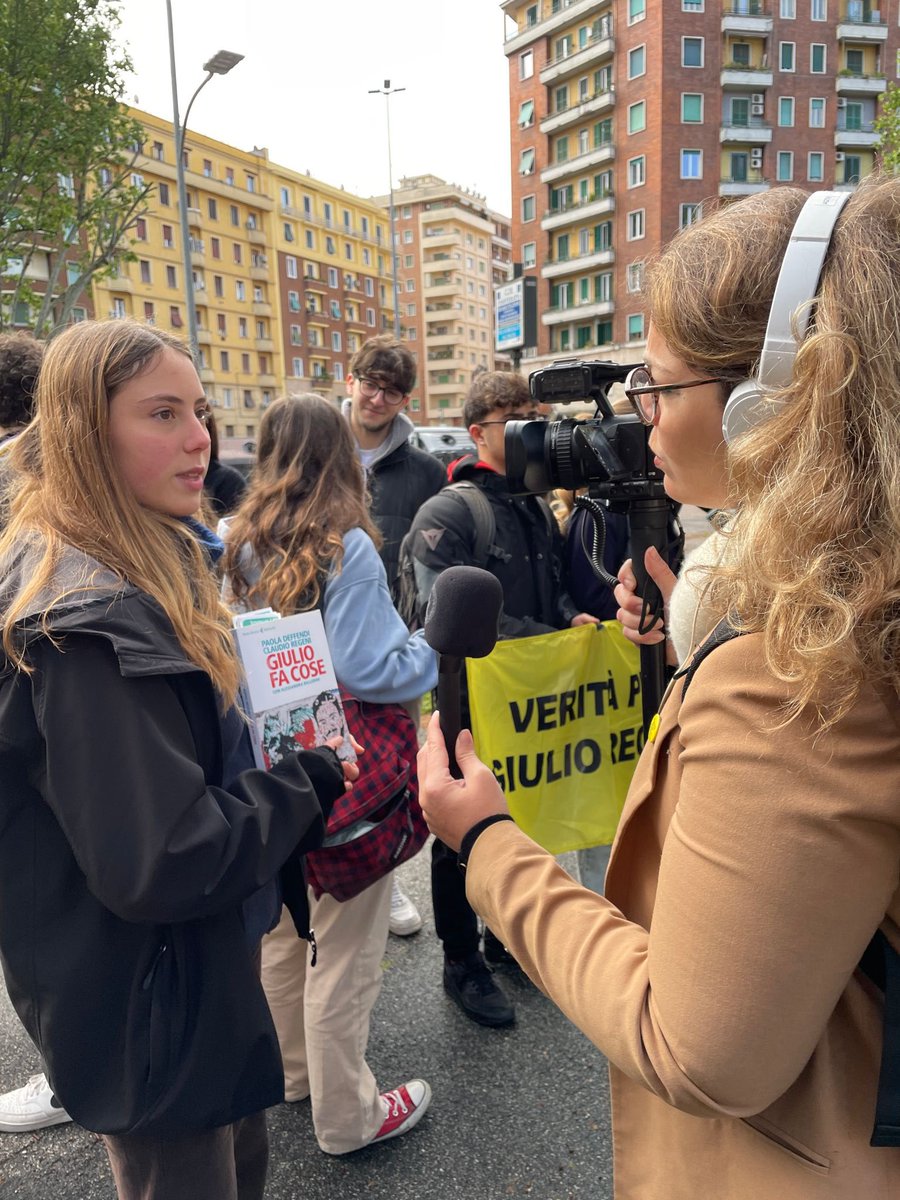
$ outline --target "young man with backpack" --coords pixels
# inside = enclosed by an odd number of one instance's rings
[[[447,482],[443,466],[436,458],[408,443],[415,425],[404,412],[416,380],[416,360],[408,348],[388,334],[368,339],[351,359],[347,380],[349,394],[342,406],[354,437],[360,461],[365,469],[372,499],[371,514],[384,540],[380,553],[396,604],[399,547],[421,505]],[[397,936],[408,936],[421,928],[422,919],[413,903],[394,879],[392,895],[390,929]]]
[[[562,585],[562,541],[555,519],[543,498],[509,495],[505,473],[505,426],[509,420],[543,419],[523,376],[506,372],[485,372],[476,378],[466,398],[463,416],[478,453],[461,458],[449,468],[450,485],[426,502],[418,512],[402,549],[401,584],[414,572],[420,620],[435,579],[444,569],[458,564],[484,568],[497,577],[505,594],[499,632],[502,638],[529,637],[578,624],[596,623],[596,618],[579,612]],[[436,930],[444,946],[444,988],[470,1018],[480,1024],[497,1027],[511,1024],[516,1019],[512,1003],[494,980],[485,961],[509,961],[505,949],[486,928],[482,954],[476,915],[467,902],[455,852],[436,839],[432,851],[432,892]]]

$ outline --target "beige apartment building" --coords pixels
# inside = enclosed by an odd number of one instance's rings
[[[851,188],[874,167],[878,139],[872,124],[888,80],[900,77],[898,7],[873,7],[868,0],[504,0],[509,29],[504,47],[509,62],[514,258],[538,279],[539,339],[530,367],[567,355],[633,361],[641,356],[645,335],[641,290],[645,260],[711,203],[725,202],[783,183],[808,189]]]
[[[394,192],[395,236],[401,333],[417,356],[418,382],[410,403],[410,415],[419,424],[460,424],[463,400],[476,371],[508,368],[509,358],[495,355],[493,286],[510,278],[512,255],[510,219],[488,208],[483,197],[429,174],[402,179]],[[387,205],[388,197],[379,197],[377,203]]]
[[[200,355],[200,373],[223,437],[255,440],[261,411],[279,394],[314,389],[337,400],[343,395],[347,362],[363,339],[392,325],[387,213],[372,203],[270,162],[264,148],[246,152],[188,130],[184,150],[189,244]],[[134,228],[133,261],[121,262],[117,274],[93,285],[95,315],[147,320],[187,340],[188,332],[173,128],[170,121],[133,109],[147,134],[134,166],[135,181],[154,184],[146,211]]]

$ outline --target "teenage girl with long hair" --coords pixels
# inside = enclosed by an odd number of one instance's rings
[[[415,702],[437,683],[436,658],[420,631],[411,635],[394,608],[377,548],[381,540],[368,512],[365,480],[347,423],[333,406],[313,394],[280,398],[267,409],[260,426],[258,459],[247,496],[236,514],[219,525],[227,544],[224,566],[230,599],[241,608],[271,607],[284,615],[316,607],[321,608],[338,683],[357,699],[377,703]],[[316,969],[306,971],[306,946],[297,939],[286,916],[263,944],[263,982],[280,1037],[288,1100],[310,1097],[317,1141],[324,1152],[341,1154],[400,1135],[415,1125],[430,1102],[430,1086],[418,1078],[382,1094],[365,1059],[371,1011],[379,991],[388,930],[391,876],[387,875],[351,899],[340,903],[326,892],[310,895],[311,917],[319,948]]]
[[[79,1124],[103,1134],[120,1198],[148,1200],[258,1200],[263,1195],[267,1154],[264,1110],[284,1095],[278,1046],[257,973],[258,942],[277,909],[276,877],[283,866],[299,870],[296,853],[319,844],[330,805],[345,785],[332,751],[291,756],[269,774],[252,768],[246,721],[234,706],[239,678],[228,609],[221,603],[208,559],[209,533],[196,523],[209,451],[206,398],[185,346],[161,331],[126,320],[77,324],[55,338],[47,349],[37,388],[37,416],[11,451],[16,476],[8,525],[0,540],[3,669],[0,679],[0,946],[6,983],[17,1012],[43,1056],[55,1095]]]

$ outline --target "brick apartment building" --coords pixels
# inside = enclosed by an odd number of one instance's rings
[[[878,9],[863,0],[506,0],[501,6],[509,21],[505,50],[509,61],[513,258],[538,277],[539,343],[530,366],[568,354],[633,361],[645,339],[641,292],[644,261],[711,203],[743,196],[783,183],[808,188],[851,188],[874,167],[878,139],[872,125],[888,78],[900,77],[898,5]]]
[[[510,218],[487,208],[484,197],[430,174],[402,179],[394,192],[395,231],[401,331],[417,356],[418,383],[409,403],[412,419],[421,424],[455,424],[461,421],[463,399],[476,371],[508,368],[508,358],[495,359],[493,285],[507,281],[511,274]],[[390,198],[380,196],[376,202],[386,206]]]

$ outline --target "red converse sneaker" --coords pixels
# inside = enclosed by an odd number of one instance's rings
[[[428,1108],[432,1093],[428,1083],[420,1079],[413,1079],[393,1090],[382,1094],[380,1098],[384,1106],[386,1115],[382,1126],[369,1144],[376,1144],[404,1134],[415,1126]]]

